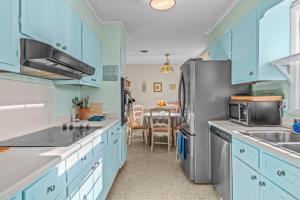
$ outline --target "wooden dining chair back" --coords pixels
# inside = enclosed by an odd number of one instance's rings
[[[132,114],[129,116],[128,123],[129,127],[128,140],[128,145],[132,144],[131,143],[132,138],[134,138],[136,137],[138,133],[140,133],[143,140],[147,145],[148,143],[148,128],[145,128],[143,125],[143,118],[142,114],[141,116],[134,117],[134,114]]]
[[[151,151],[153,151],[154,145],[155,144],[167,144],[168,146],[168,151],[170,151],[171,141],[172,136],[171,123],[171,113],[169,109],[159,108],[155,108],[150,110],[150,124],[152,132],[151,141]],[[157,138],[159,139],[163,137],[167,137],[167,142],[160,141],[155,141],[156,137]]]

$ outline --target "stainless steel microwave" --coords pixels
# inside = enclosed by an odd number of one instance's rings
[[[230,101],[228,106],[229,110],[229,120],[233,122],[241,124],[247,126],[272,126],[281,125],[281,109],[282,109],[281,105],[281,101]]]

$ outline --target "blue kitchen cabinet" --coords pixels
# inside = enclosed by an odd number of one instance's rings
[[[20,71],[19,49],[18,28],[18,18],[19,14],[18,10],[19,0],[0,0],[0,22],[1,26],[0,37],[0,70],[12,72],[16,72],[16,73]]]
[[[59,20],[58,25],[59,23],[60,27],[58,30],[58,36],[57,40],[61,45],[61,50],[62,50],[81,61],[81,49],[81,25],[82,21],[80,17],[70,6],[65,0],[62,1],[60,1],[59,16]]]
[[[298,199],[292,196],[282,189],[277,186],[267,179],[265,177],[261,176],[259,186],[260,184],[260,196],[259,200],[296,200]]]
[[[213,44],[210,49],[210,60],[226,60],[231,59],[232,49],[232,35],[231,31],[230,31],[226,33]]]
[[[84,77],[80,80],[71,80],[55,81],[55,84],[62,85],[78,85],[95,87],[99,87],[100,85],[100,67],[101,59],[100,61],[101,55],[101,46],[98,38],[96,34],[86,23],[82,22],[81,43],[81,60],[85,63],[95,68],[95,74],[91,76],[86,76]]]
[[[57,47],[61,46],[59,42],[57,37],[60,27],[58,22],[61,21],[58,14],[60,6],[60,0],[38,0],[40,1],[32,0],[21,0],[21,33],[29,37]]]
[[[261,1],[258,7],[257,12],[259,23],[259,46],[258,63],[259,69],[258,80],[286,80],[286,77],[275,67],[270,63],[273,61],[290,55],[291,43],[291,0],[276,0],[272,1]],[[271,9],[267,9],[271,6],[273,6]],[[280,3],[277,5],[275,4]]]
[[[256,9],[247,16],[239,22],[239,24],[234,27],[232,31],[232,83],[234,84],[246,82],[252,82],[257,80],[257,56],[258,50],[257,28],[257,24]]]
[[[233,182],[233,200],[259,200],[259,174],[254,170],[238,159],[237,157],[233,156],[232,160]]]
[[[38,40],[53,46],[67,53],[80,60],[81,58],[81,19],[77,13],[69,6],[65,0],[50,0],[52,1],[44,0],[37,1],[35,0],[22,0],[21,3],[21,32],[25,35],[36,40]]]
[[[291,0],[276,0],[272,1],[261,1],[258,7],[240,21],[232,30],[232,83],[234,84],[272,80],[286,80],[286,78],[276,67],[271,64],[272,61],[290,55],[290,32],[291,20],[290,18]]]
[[[11,200],[22,200],[22,194],[20,191],[19,193],[8,199]]]
[[[127,124],[126,124],[122,126],[121,131],[121,165],[123,166],[125,163],[127,159],[127,146],[128,148],[127,141]]]

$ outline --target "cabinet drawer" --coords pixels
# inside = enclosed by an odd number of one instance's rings
[[[97,161],[101,159],[103,149],[107,146],[108,142],[108,139],[107,132],[106,132],[102,134],[96,138],[95,139],[93,142],[93,146],[94,156],[95,161]]]
[[[88,178],[83,184],[80,188],[80,200],[84,200],[91,199],[91,200],[94,198],[89,198],[87,197],[92,197],[93,193],[93,192],[94,191],[90,192],[92,190],[94,182],[93,179],[93,175],[91,174]]]
[[[68,184],[72,182],[81,172],[84,169],[93,162],[93,153],[91,149],[88,153],[86,149],[80,149],[79,151],[75,153],[66,160],[67,178],[67,180]]]
[[[243,161],[250,166],[256,169],[258,169],[259,165],[259,150],[256,148],[238,140],[234,139],[233,140],[232,145],[232,149],[233,155]]]
[[[116,132],[115,127],[113,127],[109,129],[108,132],[108,141],[110,144],[113,143],[113,142],[115,138]]]
[[[285,162],[271,156],[265,153],[262,153],[261,158],[261,170],[264,176],[268,177],[268,178],[291,194],[297,197],[300,197],[300,168],[298,168]]]
[[[79,191],[81,187],[90,176],[93,176],[93,163],[91,163],[88,167],[83,170],[82,171],[75,179],[71,184],[69,184],[67,191],[68,191],[68,195],[69,199],[71,197],[76,199],[78,199],[74,197],[77,196],[78,196],[78,191]]]
[[[102,159],[98,161],[97,160],[97,165],[95,165],[94,176],[94,180],[97,180],[101,175],[102,177],[103,167],[103,163]]]
[[[61,166],[57,167],[49,172],[49,173],[41,178],[35,183],[27,189],[25,190],[23,194],[25,200],[31,200],[42,199],[53,200],[57,199],[60,194],[64,192],[66,178],[65,177],[65,172],[60,170]],[[64,163],[62,167],[65,167]]]
[[[98,181],[97,179],[94,185],[94,191],[93,189],[94,195],[94,199],[97,199],[99,197],[103,190],[103,176],[102,176],[98,178]]]

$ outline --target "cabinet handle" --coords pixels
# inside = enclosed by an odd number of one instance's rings
[[[240,153],[245,153],[245,149],[240,149]]]
[[[114,144],[118,142],[118,140],[117,138],[114,142]]]
[[[254,74],[254,72],[252,71],[248,73],[250,74],[248,75],[253,76]]]
[[[56,43],[57,48],[58,47],[61,47],[61,43]]]
[[[54,191],[55,189],[55,185],[52,185],[48,187],[47,190],[47,194],[48,194]]]
[[[259,186],[264,187],[266,186],[266,183],[262,181],[260,181],[259,184]]]
[[[67,49],[67,46],[63,46],[62,49],[65,50]]]
[[[87,195],[84,195],[83,198],[83,200],[87,200]]]
[[[104,144],[106,142],[102,141],[101,140],[100,144]]]
[[[85,161],[86,160],[86,156],[85,156],[81,158],[81,161]]]
[[[253,175],[251,176],[251,180],[257,180],[257,176]]]
[[[279,170],[278,172],[277,170],[277,175],[280,176],[285,176],[286,175],[285,171],[281,170]]]

